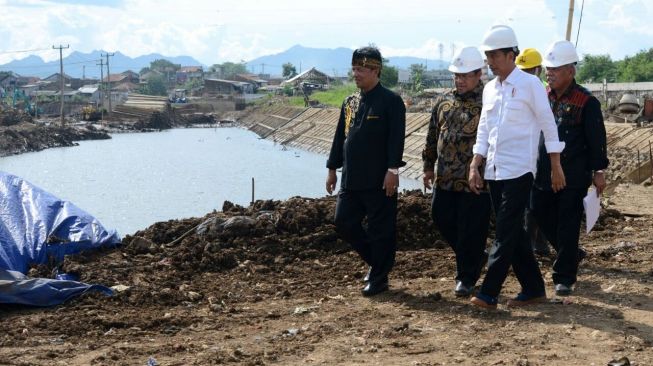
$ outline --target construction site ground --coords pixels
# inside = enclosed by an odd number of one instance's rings
[[[621,185],[615,190],[594,231],[580,238],[589,255],[582,264],[575,295],[563,298],[553,296],[550,258],[540,258],[549,294],[548,302],[523,309],[506,308],[505,301],[520,290],[511,273],[497,311],[483,311],[472,307],[467,299],[452,295],[455,260],[452,251],[441,240],[429,217],[429,198],[418,192],[401,195],[398,216],[399,250],[389,292],[368,299],[359,295],[366,267],[336,236],[331,224],[335,200],[294,198],[284,202],[260,201],[247,208],[226,204],[222,211],[199,218],[161,222],[124,239],[122,248],[98,255],[72,257],[65,262],[64,270],[80,273],[82,281],[118,287],[121,292],[110,298],[93,292],[53,308],[0,307],[0,365],[148,365],[272,365],[606,365],[615,358],[627,357],[633,365],[653,365],[653,187]],[[48,276],[51,269],[44,266],[31,270],[32,276]],[[208,219],[206,223],[177,242],[182,235]]]

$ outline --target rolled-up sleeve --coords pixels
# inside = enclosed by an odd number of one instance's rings
[[[534,98],[535,115],[538,125],[544,136],[545,146],[547,153],[561,153],[565,147],[565,143],[559,140],[557,125],[551,108],[548,99],[546,92],[541,85],[531,83],[531,88]]]

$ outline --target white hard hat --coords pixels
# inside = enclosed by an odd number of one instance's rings
[[[476,47],[464,47],[456,52],[450,65],[448,68],[448,70],[454,73],[467,73],[482,68],[485,64],[482,55]]]
[[[506,48],[518,47],[518,44],[516,36],[512,28],[508,26],[504,25],[494,25],[484,34],[483,41],[480,47],[481,51],[488,51]]]
[[[542,64],[547,67],[557,67],[578,62],[579,60],[575,47],[571,42],[564,40],[558,41],[549,46],[545,53],[544,58]]]

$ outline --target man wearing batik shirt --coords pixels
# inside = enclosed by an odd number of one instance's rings
[[[354,51],[352,58],[352,72],[359,91],[347,97],[343,103],[327,164],[328,172],[325,188],[330,195],[335,190],[337,181],[336,169],[342,168],[341,183],[336,205],[335,216],[336,231],[343,240],[348,242],[370,268],[365,279],[367,283],[361,292],[365,296],[372,296],[388,290],[388,277],[394,265],[396,250],[397,191],[399,184],[399,168],[406,164],[402,161],[405,132],[405,106],[400,96],[381,85],[380,80],[383,59],[379,50],[374,47],[363,47]],[[367,221],[366,230],[362,226],[364,217]]]
[[[559,41],[551,45],[545,54],[543,63],[546,68],[546,74],[550,89],[548,95],[558,128],[558,134],[566,146],[561,156],[561,163],[566,179],[566,188],[554,193],[550,188],[550,163],[547,155],[543,153],[544,145],[540,143],[540,150],[534,187],[532,194],[533,213],[540,227],[557,252],[552,275],[557,296],[565,296],[571,294],[573,286],[577,279],[578,265],[583,253],[578,246],[580,226],[583,213],[583,198],[587,193],[590,184],[594,184],[597,196],[601,194],[606,184],[603,170],[608,166],[605,129],[599,101],[586,89],[576,83],[575,76],[578,58],[574,45],[568,41]]]
[[[482,74],[481,69],[484,65],[484,61],[479,51],[474,47],[467,47],[460,50],[454,57],[448,70],[454,73],[455,90],[438,98],[433,109],[425,146],[422,154],[424,174],[423,179],[425,187],[430,189],[433,184],[432,217],[437,227],[456,255],[456,284],[454,290],[456,296],[470,296],[480,275],[485,256],[485,249],[491,204],[487,189],[481,188],[482,194],[478,195],[471,192],[468,183],[469,166],[473,156],[472,148],[475,142],[482,104],[483,84],[480,79]]]

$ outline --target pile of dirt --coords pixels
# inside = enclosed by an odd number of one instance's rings
[[[637,151],[634,151],[626,147],[610,147],[608,150],[608,158],[610,162],[609,166],[606,172],[606,178],[609,182],[614,181],[619,181],[625,178],[638,167],[638,156]],[[649,160],[649,153],[640,153],[639,158],[639,165]]]
[[[6,110],[0,110],[0,126],[13,126],[22,123],[32,123],[33,119],[30,115],[21,111],[14,110],[10,109]]]
[[[178,271],[217,271],[228,270],[245,261],[262,265],[284,264],[297,260],[320,258],[326,253],[341,253],[349,251],[349,246],[338,239],[333,224],[335,208],[335,197],[316,199],[296,197],[285,201],[258,201],[246,208],[226,201],[221,212],[214,212],[202,218],[169,221],[157,224],[124,239],[124,251],[131,254],[164,254]],[[440,239],[428,214],[431,200],[418,190],[402,194],[398,207],[398,250],[405,250],[432,247],[435,241]],[[190,230],[190,234],[174,245],[166,246]]]
[[[154,111],[146,118],[141,118],[133,125],[134,129],[139,130],[161,130],[170,129],[174,127],[175,121],[171,116],[169,112],[163,111]]]
[[[58,126],[49,126],[37,125],[29,123],[20,123],[20,124],[8,127],[0,127],[0,156],[5,156],[43,150],[48,148],[57,147],[72,146],[76,145],[75,141],[88,140],[108,139],[111,137],[107,133],[96,129],[92,125],[84,126],[77,126],[73,127],[69,126],[62,127]]]
[[[610,359],[625,356],[642,364],[651,363],[650,289],[653,273],[650,245],[651,226],[648,218],[630,218],[614,210],[604,212],[595,232],[582,237],[582,244],[590,254],[583,266],[576,296],[526,309],[503,310],[489,314],[472,309],[468,300],[451,295],[456,260],[451,250],[443,246],[430,218],[430,198],[417,191],[404,193],[399,197],[398,232],[399,250],[389,292],[370,299],[360,296],[361,281],[366,269],[356,254],[337,238],[332,223],[336,198],[311,199],[295,197],[285,201],[257,201],[248,208],[226,202],[222,210],[197,218],[160,222],[124,238],[122,247],[105,253],[67,257],[61,269],[80,274],[83,282],[114,286],[117,294],[108,298],[96,293],[87,294],[52,310],[0,307],[0,358],[9,364],[22,365],[112,365],[151,364],[197,365],[336,364],[563,364],[568,365],[606,364]],[[506,283],[506,296],[518,293],[519,285],[512,275]],[[31,276],[49,276],[53,268],[42,266],[32,269]],[[542,271],[550,284],[550,259],[542,258]]]
[[[214,124],[218,122],[214,114],[192,113],[194,114],[190,114],[182,115],[178,118],[178,123],[185,125],[207,125]]]

